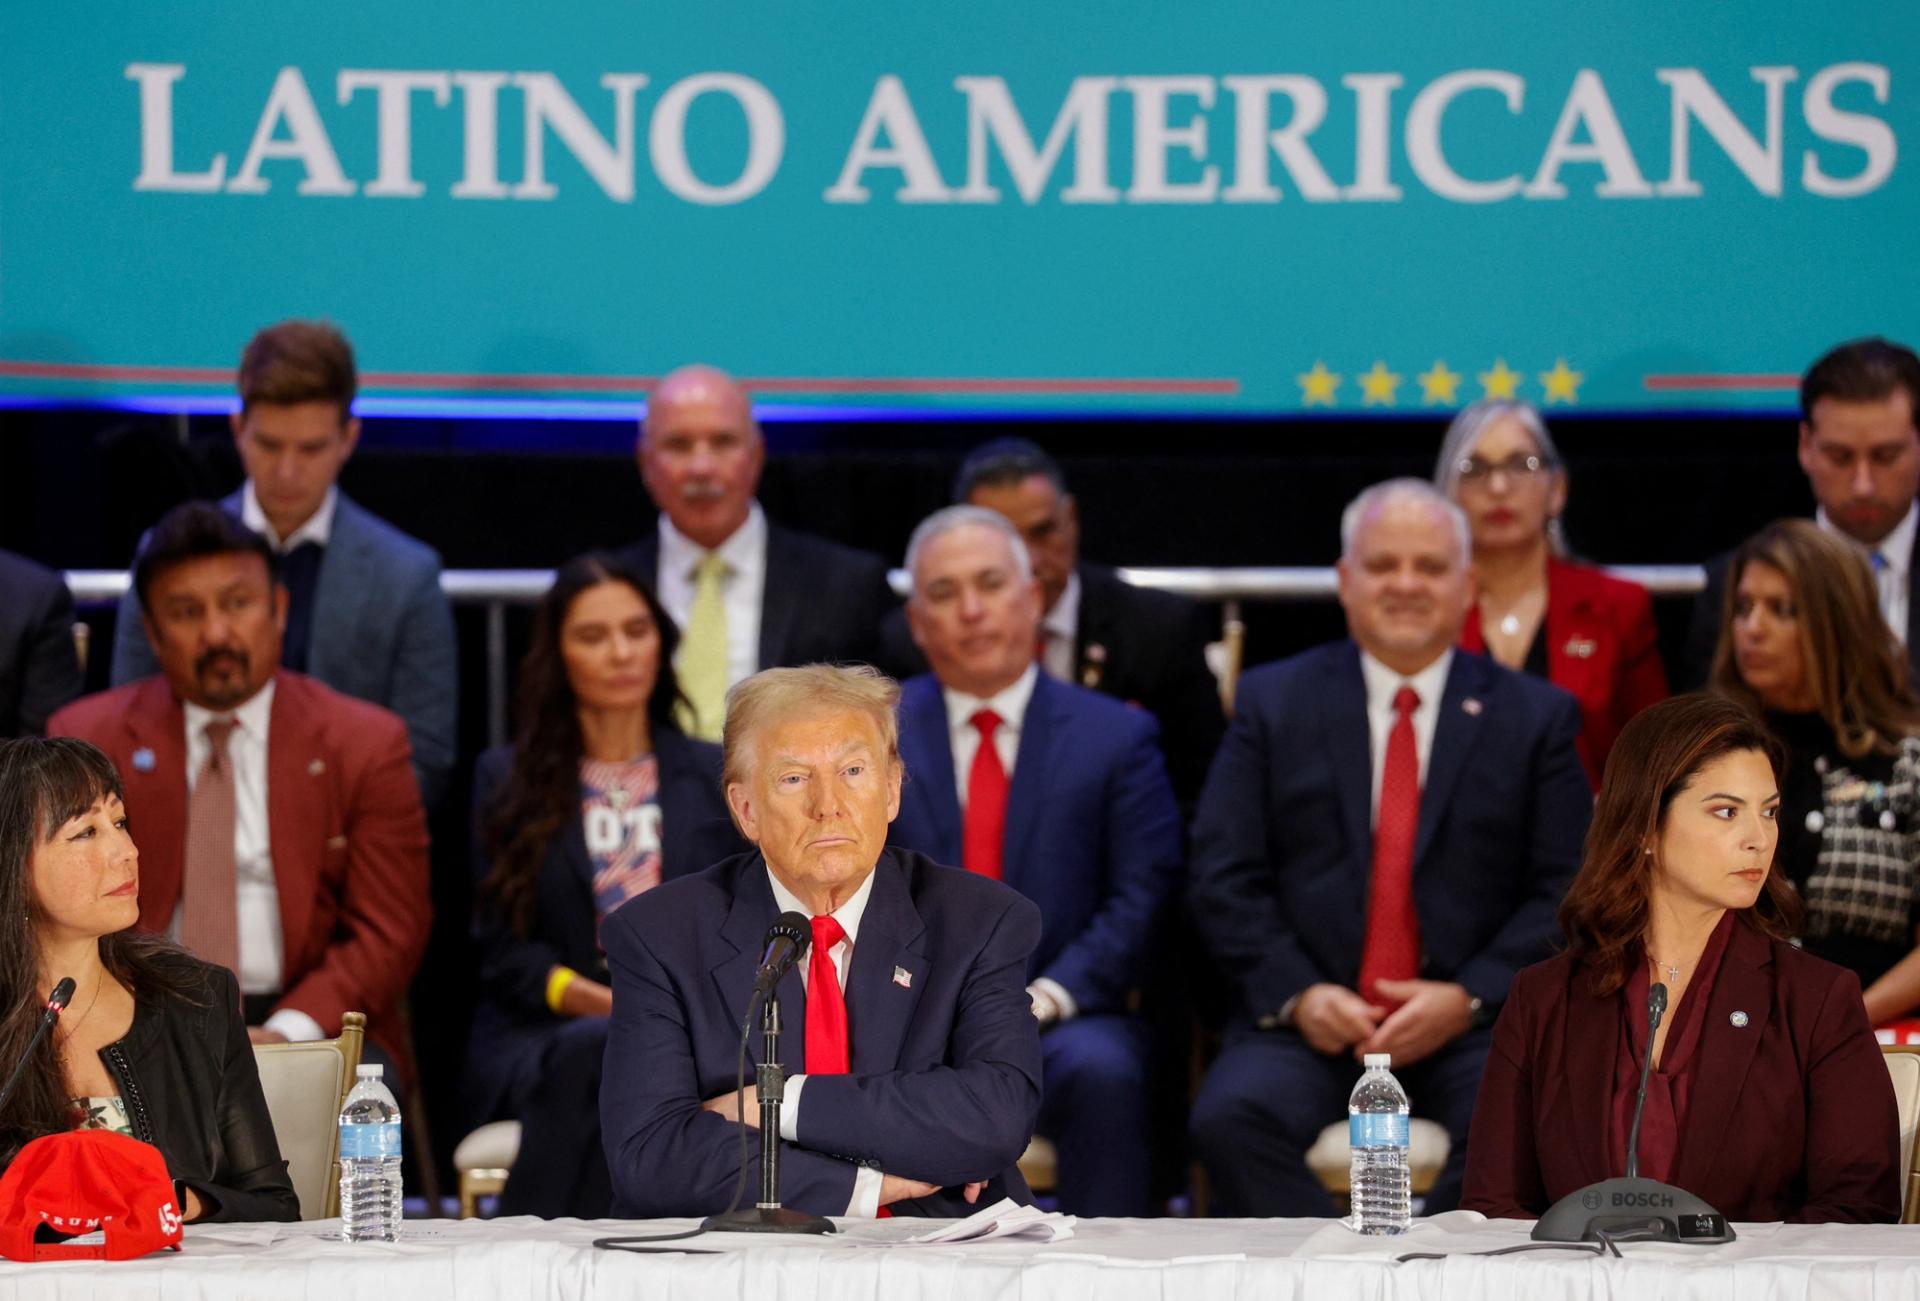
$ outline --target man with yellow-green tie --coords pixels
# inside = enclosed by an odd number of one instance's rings
[[[745,391],[728,374],[707,365],[689,365],[668,374],[654,390],[641,424],[636,453],[643,482],[660,513],[656,533],[625,547],[621,557],[640,573],[653,577],[660,601],[683,631],[674,669],[687,704],[681,722],[689,735],[719,741],[727,688],[761,669],[816,662],[869,661],[875,652],[880,620],[895,603],[881,557],[770,523],[755,498],[765,455],[764,441]]]

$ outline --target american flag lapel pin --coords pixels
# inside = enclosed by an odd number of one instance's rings
[[[1476,698],[1468,697],[1462,701],[1462,711],[1471,717],[1478,717],[1483,711],[1482,702]]]
[[[309,775],[318,777],[325,772],[325,763],[323,759],[319,758],[314,758],[310,762],[307,768]]]
[[[892,981],[897,985],[903,988],[911,988],[912,974],[903,967],[896,965],[893,970]]]

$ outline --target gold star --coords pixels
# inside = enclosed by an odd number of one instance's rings
[[[1577,402],[1577,389],[1584,379],[1583,373],[1571,370],[1564,358],[1556,358],[1555,366],[1551,371],[1539,373],[1539,378],[1544,388],[1544,402],[1550,404],[1558,401],[1570,404]]]
[[[1396,390],[1402,379],[1401,375],[1389,371],[1383,361],[1376,360],[1371,370],[1358,377],[1363,387],[1362,406],[1381,405],[1391,406],[1396,404]]]
[[[1343,379],[1340,375],[1329,372],[1323,361],[1317,359],[1311,371],[1295,376],[1303,391],[1302,404],[1308,406],[1319,404],[1331,407],[1335,405],[1335,391]]]
[[[1525,381],[1522,373],[1509,369],[1503,358],[1499,358],[1491,371],[1479,373],[1478,379],[1482,386],[1486,398],[1515,399],[1519,386]]]
[[[1423,390],[1423,405],[1443,404],[1450,405],[1457,403],[1457,387],[1463,376],[1448,369],[1443,361],[1437,360],[1430,370],[1417,376]]]

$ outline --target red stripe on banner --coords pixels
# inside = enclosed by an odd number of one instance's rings
[[[1240,382],[1230,378],[1185,379],[1157,377],[1126,378],[852,377],[744,377],[739,381],[751,392],[794,394],[1096,396],[1237,396]],[[424,372],[368,372],[360,378],[368,389],[406,389],[508,391],[571,391],[645,393],[657,384],[660,377],[546,374],[459,374]],[[223,368],[83,364],[0,360],[0,378],[129,383],[230,386],[234,372]]]
[[[1800,376],[1788,374],[1682,374],[1678,375],[1649,375],[1644,377],[1643,386],[1650,391],[1665,391],[1796,390],[1800,383]]]

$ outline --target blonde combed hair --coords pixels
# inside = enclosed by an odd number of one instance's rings
[[[746,781],[753,741],[760,732],[781,721],[841,711],[862,711],[872,717],[888,762],[899,765],[897,709],[901,690],[895,681],[869,665],[812,664],[798,667],[766,669],[741,681],[728,692],[723,737],[723,780],[728,784]]]

